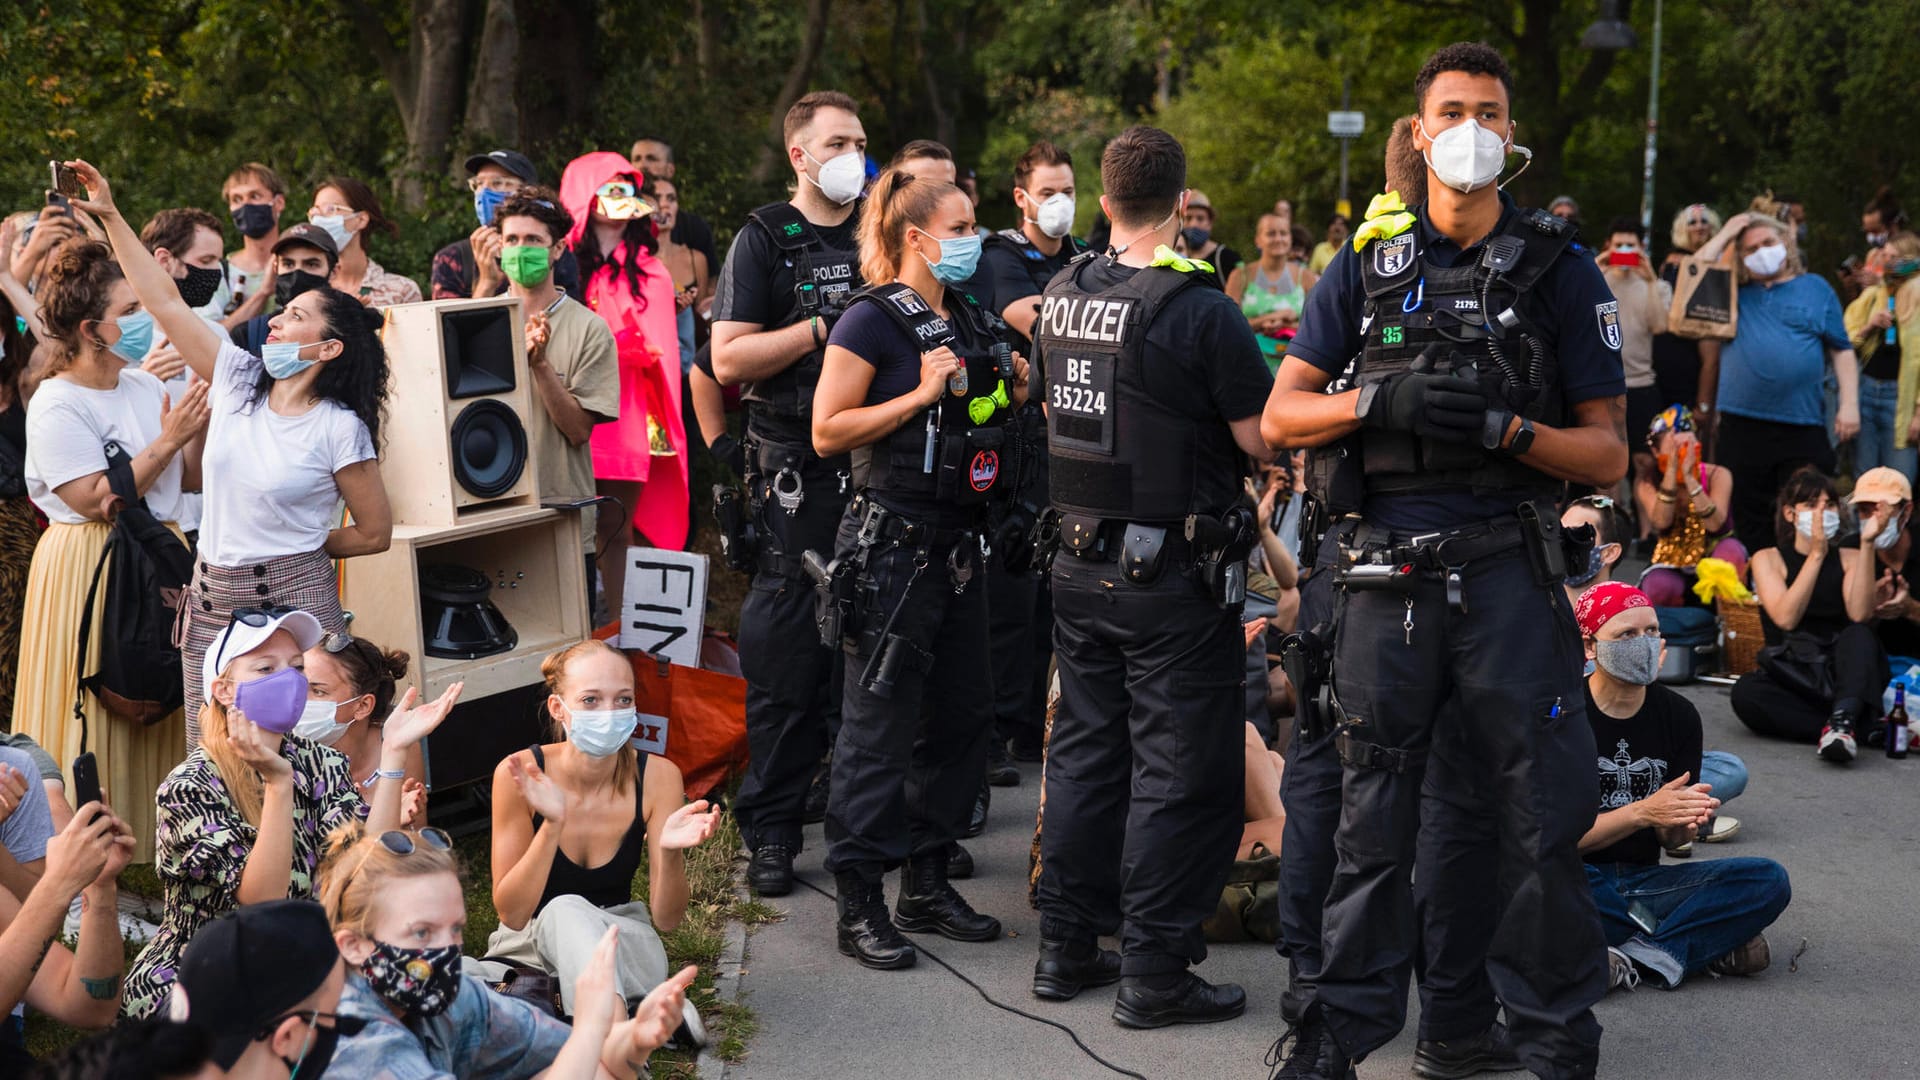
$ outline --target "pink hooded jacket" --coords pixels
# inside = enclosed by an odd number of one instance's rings
[[[634,527],[652,547],[682,549],[689,529],[688,445],[682,417],[681,373],[674,289],[670,273],[652,254],[642,251],[636,263],[645,276],[637,299],[622,272],[625,259],[624,243],[583,286],[582,300],[606,322],[614,334],[619,355],[621,396],[619,420],[595,426],[590,440],[596,478],[645,482],[637,505],[631,508]],[[593,151],[568,163],[561,182],[560,199],[576,223],[566,239],[577,254],[590,223],[596,190],[607,181],[623,176],[638,183],[640,173],[621,154]],[[664,430],[677,456],[654,456],[649,452],[648,417]]]

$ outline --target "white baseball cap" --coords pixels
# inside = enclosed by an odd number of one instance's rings
[[[276,631],[285,630],[303,652],[317,645],[324,636],[324,630],[316,617],[304,610],[280,608],[266,609],[238,609],[223,630],[206,651],[202,668],[203,700],[212,700],[214,684],[223,672],[223,666],[265,644]]]

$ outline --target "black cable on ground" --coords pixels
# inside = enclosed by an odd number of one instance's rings
[[[994,1007],[1023,1018],[1064,1032],[1087,1057],[1116,1074],[1136,1080],[1148,1080],[1144,1076],[1114,1064],[1092,1050],[1070,1026],[1026,1011],[995,999],[977,983],[916,940],[914,944],[916,951],[939,965],[975,991],[983,1000]],[[797,876],[793,879],[799,884],[832,901],[836,899],[832,893]]]

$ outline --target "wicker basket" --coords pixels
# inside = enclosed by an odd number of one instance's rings
[[[1743,603],[1722,598],[1716,601],[1722,629],[1721,655],[1726,672],[1737,677],[1755,670],[1757,654],[1765,644],[1760,605],[1756,602]]]

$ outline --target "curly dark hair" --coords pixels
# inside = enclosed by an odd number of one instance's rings
[[[40,304],[41,320],[58,353],[57,366],[63,367],[80,353],[82,343],[81,328],[86,322],[103,320],[114,286],[125,277],[107,244],[93,240],[70,240],[54,250],[47,260],[44,279],[37,297]]]
[[[1784,516],[1788,508],[1817,501],[1823,494],[1827,497],[1830,508],[1839,510],[1840,497],[1833,480],[1813,466],[1805,466],[1790,475],[1777,494],[1775,502],[1774,525],[1776,545],[1782,552],[1793,551],[1797,526]]]
[[[345,292],[324,285],[309,291],[320,299],[328,337],[341,341],[343,353],[323,365],[312,389],[315,396],[336,402],[353,412],[366,426],[377,453],[380,446],[380,429],[388,396],[389,364],[378,331],[385,317]],[[275,380],[262,369],[245,403],[250,410],[263,404]]]
[[[1419,71],[1415,81],[1416,109],[1423,112],[1426,97],[1438,75],[1448,72],[1460,72],[1472,75],[1490,75],[1500,80],[1510,99],[1513,91],[1513,80],[1507,61],[1495,48],[1482,42],[1457,42],[1441,48],[1429,56]]]
[[[514,193],[496,210],[494,217],[494,229],[499,230],[501,222],[509,216],[521,216],[535,218],[547,227],[554,243],[563,242],[571,230],[575,220],[562,204],[559,197],[552,189],[540,186],[527,186]]]
[[[336,652],[331,635],[328,640],[329,655],[339,664],[346,675],[354,695],[372,694],[375,698],[371,715],[375,723],[384,722],[395,698],[398,680],[405,677],[410,665],[410,656],[402,650],[385,650],[365,639],[350,636]]]

